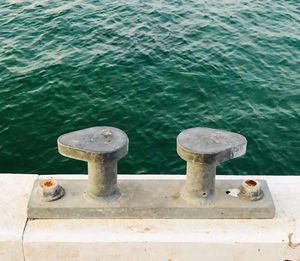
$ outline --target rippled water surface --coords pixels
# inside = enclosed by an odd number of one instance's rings
[[[0,172],[42,173],[86,173],[86,163],[66,158],[58,154],[56,140],[63,133],[92,126],[109,125],[123,129],[130,138],[130,152],[119,164],[119,173],[185,173],[185,162],[176,154],[176,137],[183,129],[198,126],[226,129],[243,134],[248,139],[248,150],[246,156],[222,164],[216,171],[220,174],[300,174],[300,19],[300,0],[238,1],[98,1],[86,0],[64,1],[32,1],[0,0]]]

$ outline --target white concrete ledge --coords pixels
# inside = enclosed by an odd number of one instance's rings
[[[23,256],[22,241],[23,233],[27,218],[27,205],[33,184],[38,175],[22,174],[0,174],[0,261],[15,261],[24,260]]]
[[[65,220],[29,220],[26,225],[23,238],[24,260],[30,260],[77,260],[83,261],[90,260],[121,260],[170,261],[229,260],[271,260],[285,260],[300,261],[300,230],[299,226],[300,214],[300,176],[251,176],[251,178],[267,179],[276,207],[276,215],[274,219],[209,220],[205,219],[199,220],[123,219]],[[0,260],[22,260],[22,236],[26,218],[26,208],[29,192],[36,175],[0,175],[0,189],[6,191],[6,195],[0,195],[0,227]],[[119,178],[153,179],[154,178],[167,179],[171,178],[184,179],[184,176],[176,175],[119,175]],[[220,179],[245,179],[247,176],[216,176]],[[56,178],[88,178],[83,175],[61,175]],[[20,210],[20,218],[13,220],[12,216],[17,216]],[[11,243],[7,243],[10,238],[14,238]],[[12,191],[12,186],[15,191],[9,194],[8,191]],[[18,195],[23,195],[22,201]],[[8,237],[8,233],[15,236]]]

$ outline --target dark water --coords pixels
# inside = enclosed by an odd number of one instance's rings
[[[218,169],[218,174],[300,174],[300,13],[300,0],[240,1],[159,1],[98,1],[86,0],[64,1],[15,1],[0,0],[0,172],[39,173],[86,173],[86,163],[65,158],[57,153],[56,137],[64,133],[96,125],[110,125],[123,129],[130,137],[130,152],[119,164],[119,173],[185,173],[185,163],[176,154],[175,139],[179,132],[189,127],[200,126],[225,129],[243,134],[248,140],[247,156],[222,164]]]

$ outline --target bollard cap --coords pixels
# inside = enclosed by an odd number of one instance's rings
[[[121,130],[117,128],[106,126],[102,126],[98,127],[94,127],[72,132],[62,135],[57,139],[59,153],[67,157],[80,160],[87,161],[108,161],[117,160],[123,157],[127,154],[128,150],[128,145],[129,141],[126,133]]]
[[[219,163],[244,155],[246,153],[246,149],[247,141],[245,137],[239,134],[227,131],[201,127],[197,127],[184,130],[177,137],[177,152],[181,158],[187,161],[203,163],[210,163],[214,162]]]

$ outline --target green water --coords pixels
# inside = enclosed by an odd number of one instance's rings
[[[0,172],[39,173],[86,173],[86,163],[66,158],[58,154],[56,140],[60,134],[92,126],[109,125],[120,128],[126,132],[130,139],[129,154],[119,162],[119,173],[185,173],[185,162],[176,154],[176,136],[184,129],[197,126],[225,129],[243,134],[248,140],[247,154],[243,157],[222,164],[216,172],[220,174],[299,174],[300,138],[300,0],[264,1],[168,1],[98,1],[86,0],[64,1],[26,1],[0,0]]]

